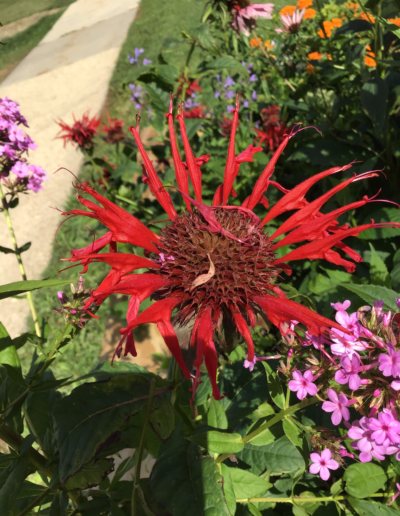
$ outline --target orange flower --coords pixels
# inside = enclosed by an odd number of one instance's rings
[[[360,5],[356,3],[346,3],[346,6],[347,8],[355,11],[359,9],[360,7]]]
[[[371,57],[365,56],[364,59],[366,66],[371,67],[376,67],[376,60]]]
[[[321,53],[317,52],[313,52],[308,54],[308,58],[311,60],[318,60],[322,58],[323,57]]]
[[[266,40],[264,44],[264,45],[267,49],[268,50],[272,50],[275,46],[275,44],[270,42],[269,40]]]
[[[375,18],[371,15],[367,14],[363,12],[361,12],[359,16],[360,19],[367,21],[374,24],[375,22]]]
[[[400,27],[400,18],[395,18],[397,19],[391,18],[393,19],[388,19],[387,21]]]
[[[334,28],[341,27],[342,25],[342,20],[339,18],[333,18],[331,21],[332,24]]]
[[[258,39],[252,38],[250,41],[250,46],[253,47],[257,47],[261,45],[262,43],[262,42],[261,38],[256,38]]]
[[[293,16],[294,12],[296,8],[296,6],[295,6],[287,5],[289,6],[285,6],[279,13],[281,16],[288,15]]]
[[[300,9],[307,8],[313,5],[313,0],[298,0],[297,5],[298,8]]]
[[[316,11],[315,10],[311,8],[307,8],[303,17],[303,19],[311,19],[315,17],[316,13]]]
[[[331,54],[327,54],[328,60],[332,60],[332,58]]]
[[[334,28],[332,22],[328,21],[324,21],[323,24],[326,35],[329,39]],[[319,29],[318,34],[322,39],[325,39],[325,35],[323,30],[321,29]]]
[[[316,69],[313,65],[309,64],[306,67],[307,72],[311,75],[311,74],[315,74],[316,73]]]

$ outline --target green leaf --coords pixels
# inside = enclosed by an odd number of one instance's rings
[[[305,466],[304,460],[297,448],[292,444],[286,436],[283,436],[272,443],[265,446],[262,449],[266,463],[270,469],[270,475],[280,475],[284,473],[289,473],[297,470]],[[252,439],[251,443],[253,443]]]
[[[345,284],[341,283],[340,286],[345,288],[358,295],[362,299],[367,302],[372,307],[374,300],[384,300],[384,310],[390,310],[396,312],[398,308],[395,299],[398,294],[394,291],[387,288],[388,287],[373,285],[367,285]]]
[[[114,460],[111,458],[108,459],[104,458],[99,460],[93,460],[87,464],[78,472],[74,475],[68,478],[65,484],[66,490],[79,489],[85,489],[91,486],[97,485],[113,470]]]
[[[376,20],[379,20],[380,23],[384,25],[385,29],[389,30],[395,34],[400,38],[400,27],[390,22],[386,19],[380,16],[375,16],[375,13],[374,15]]]
[[[0,299],[3,299],[17,295],[23,292],[31,291],[42,288],[56,288],[75,281],[70,279],[50,279],[48,280],[34,280],[14,282],[9,284],[3,285],[0,286]]]
[[[367,224],[371,222],[371,219],[378,223],[383,222],[395,222],[400,223],[400,210],[397,208],[389,208],[385,207],[374,211],[367,216],[363,222],[363,223]],[[375,228],[369,229],[360,233],[359,238],[369,241],[371,240],[391,238],[398,238],[400,235],[400,228],[381,227],[383,228]]]
[[[372,463],[359,463],[357,464],[353,464],[346,469],[343,478],[346,483],[345,489],[347,493],[356,498],[365,498],[376,492],[384,486],[387,480],[387,476],[382,467]]]
[[[170,402],[166,398],[162,397],[156,397],[153,401],[153,407],[150,418],[150,425],[153,430],[160,439],[164,441],[169,438],[175,426],[174,411]]]
[[[57,491],[54,495],[50,509],[49,516],[67,516],[67,508],[69,499],[67,492],[63,490],[64,491]]]
[[[21,370],[19,367],[14,367],[6,363],[1,363],[0,365],[6,369],[8,377],[14,382],[18,385],[19,385],[26,388],[28,385],[24,379],[22,375]]]
[[[199,45],[213,55],[218,55],[218,48],[214,40],[209,31],[209,28],[207,24],[203,24],[198,28],[193,31],[193,37],[197,38]]]
[[[285,402],[285,396],[283,392],[282,384],[276,374],[272,369],[268,362],[264,361],[262,363],[265,369],[268,381],[269,392],[272,399],[279,408],[283,409]]]
[[[193,435],[188,439],[211,452],[220,454],[225,453],[229,453],[233,454],[242,450],[244,446],[241,435],[237,433],[230,434],[213,430]]]
[[[353,508],[359,516],[398,516],[398,510],[389,507],[381,503],[369,500],[358,500],[353,498],[349,498],[349,502]]]
[[[7,364],[12,367],[20,371],[21,366],[19,357],[15,346],[6,329],[0,321],[0,364]]]
[[[388,95],[389,93],[387,84],[381,77],[375,77],[364,84],[360,92],[361,103],[378,130],[380,132],[384,131],[387,115],[387,107]]]
[[[161,89],[155,82],[149,83],[142,83],[141,84],[148,94],[150,98],[152,108],[153,108],[156,114],[165,117],[165,113],[167,113],[169,108],[169,93],[166,91]]]
[[[336,29],[333,39],[343,34],[349,33],[352,34],[369,30],[373,30],[373,26],[368,21],[364,20],[352,20],[341,27]]]
[[[189,140],[196,134],[200,126],[203,122],[203,120],[201,119],[191,119],[187,118],[189,119],[185,119],[185,123],[187,132],[187,136]]]
[[[169,84],[175,84],[177,81],[178,70],[176,66],[165,64],[163,65],[159,65],[156,67],[156,71],[157,75],[164,83]]]
[[[28,242],[23,245],[24,246],[19,247],[19,252],[22,253],[30,249],[31,246],[31,242]]]
[[[4,247],[2,246],[0,246],[0,253],[9,254],[15,254],[15,251],[13,249]]]
[[[236,498],[234,490],[231,476],[230,471],[231,473],[231,469],[223,463],[221,465],[221,472],[224,480],[223,487],[226,502],[229,510],[231,514],[235,514],[236,510]]]
[[[240,73],[244,75],[248,75],[247,70],[241,63],[231,56],[222,56],[208,63],[206,68],[215,70],[218,69],[236,69]]]
[[[234,492],[237,499],[250,498],[259,495],[263,494],[273,485],[265,480],[258,477],[252,473],[248,471],[237,468],[230,468],[230,474]]]
[[[369,243],[371,249],[370,272],[371,283],[375,285],[379,285],[384,286],[390,288],[391,284],[389,273],[387,268],[385,264],[378,254],[376,253],[375,249],[371,243]]]
[[[28,474],[28,458],[26,455],[21,457],[17,460],[10,464],[7,471],[7,475],[5,483],[2,486],[0,490],[0,500],[1,516],[8,516],[17,498],[25,479]]]
[[[207,422],[209,426],[223,430],[226,430],[228,427],[228,421],[224,410],[220,402],[211,397],[210,406],[207,416]]]
[[[303,433],[295,423],[288,419],[284,419],[282,423],[283,423],[283,427],[285,434],[287,437],[291,442],[293,444],[297,447],[302,448],[303,443],[303,439],[302,437]]]
[[[223,479],[220,474],[218,466],[212,458],[202,455],[199,447],[195,444],[188,442],[182,436],[178,426],[155,463],[149,479],[151,490],[156,500],[163,505],[167,512],[172,516],[229,516],[233,514],[228,507],[223,488]]]
[[[331,494],[332,496],[336,496],[340,494],[343,490],[343,479],[341,478],[333,484],[332,485],[330,489]]]
[[[262,403],[257,409],[247,416],[249,420],[250,419],[253,420],[257,420],[265,417],[271,415],[275,415],[275,411],[272,406],[268,403]]]
[[[85,384],[74,389],[70,395],[63,398],[54,406],[53,415],[55,423],[55,430],[58,435],[58,446],[60,454],[60,481],[64,485],[67,479],[79,470],[96,456],[96,451],[108,440],[109,444],[120,439],[120,433],[127,425],[130,417],[138,413],[147,402],[150,383],[149,376],[137,374],[125,374],[110,377],[107,381]],[[159,386],[165,386],[165,381],[158,379]]]

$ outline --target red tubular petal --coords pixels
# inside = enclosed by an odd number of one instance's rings
[[[273,262],[274,266],[288,261],[292,261],[304,259],[320,259],[324,258],[324,254],[343,239],[349,236],[356,236],[361,232],[367,229],[382,227],[389,227],[396,228],[400,227],[400,223],[371,223],[342,231],[317,241],[306,244],[290,252],[286,255]]]
[[[85,255],[97,253],[103,249],[107,245],[111,242],[112,237],[112,233],[109,231],[104,235],[96,240],[91,244],[84,248],[71,250],[72,257],[82,259]]]
[[[272,240],[296,227],[306,223],[313,219],[320,209],[331,197],[354,181],[355,177],[354,176],[336,186],[315,200],[296,212],[283,223],[274,233],[270,238]]]
[[[249,209],[253,209],[260,201],[261,196],[264,194],[268,187],[269,179],[273,173],[277,161],[279,157],[287,145],[289,139],[289,135],[284,135],[281,143],[268,164],[265,168],[257,181],[255,185],[247,206]]]
[[[131,276],[131,279],[127,280],[123,278],[113,287],[99,292],[99,289],[93,292],[93,298],[100,297],[105,294],[109,295],[116,293],[127,295],[140,295],[142,300],[147,298],[151,293],[171,283],[171,282],[153,274],[136,274]],[[147,295],[143,298],[146,293]]]
[[[329,226],[334,221],[341,215],[351,209],[355,209],[366,204],[369,199],[365,199],[353,203],[316,218],[301,226],[290,233],[284,238],[273,246],[272,250],[279,248],[283,246],[299,242],[305,240],[311,241],[320,239],[324,236],[323,233]]]
[[[216,351],[214,341],[210,340],[206,343],[205,356],[205,362],[206,366],[209,376],[212,388],[213,397],[217,400],[221,400],[225,396],[221,396],[217,383],[216,378],[217,378],[218,358]]]
[[[140,268],[159,268],[162,266],[146,258],[126,253],[103,253],[101,254],[89,254],[84,257],[84,261],[89,260],[93,262],[103,262],[108,264],[114,269],[118,270],[122,274],[126,274]],[[67,260],[73,262],[81,260],[79,257],[72,257]]]
[[[128,128],[132,134],[138,147],[140,153],[143,159],[146,170],[149,176],[149,180],[152,186],[152,191],[160,204],[164,209],[168,215],[172,220],[176,217],[176,212],[173,205],[169,194],[164,188],[144,148],[139,135],[138,131],[132,126]]]
[[[201,173],[200,168],[196,162],[187,137],[186,129],[184,121],[182,114],[178,114],[176,118],[177,118],[180,126],[181,134],[185,152],[188,168],[189,174],[193,187],[196,199],[200,202],[202,201],[202,192]]]
[[[168,119],[169,130],[172,153],[175,169],[175,174],[177,182],[179,189],[189,195],[189,191],[188,176],[185,168],[182,162],[179,152],[176,140],[176,136],[174,128],[174,121],[172,112],[173,106],[173,102],[171,97],[170,104],[170,109],[166,116]],[[190,203],[187,199],[184,198],[185,203],[189,212],[192,211]]]
[[[323,258],[327,261],[336,265],[343,266],[349,274],[350,273],[354,273],[356,268],[356,265],[352,262],[349,261],[342,258],[338,252],[331,250],[327,251],[323,253]]]
[[[267,295],[263,297],[255,297],[251,299],[260,306],[265,312],[269,320],[277,327],[281,329],[282,324],[294,320],[298,321],[306,326],[310,334],[315,336],[319,336],[323,334],[330,328],[335,328],[346,333],[351,334],[351,332],[337,323],[326,318],[316,313],[300,304],[290,300],[278,298]]]
[[[239,170],[239,166],[236,162],[235,155],[235,137],[238,123],[239,103],[239,94],[236,99],[236,107],[233,113],[232,125],[231,129],[230,140],[228,151],[227,159],[224,176],[223,187],[223,195],[222,204],[226,205],[229,195],[232,189],[235,178]]]
[[[168,348],[184,374],[187,379],[192,378],[183,359],[178,339],[176,335],[173,327],[170,321],[160,321],[156,324]]]
[[[213,200],[212,206],[220,206],[223,202],[223,188],[224,188],[223,184],[221,185],[219,185],[214,195]],[[230,193],[232,196],[236,198],[237,196],[237,194],[233,187]]]
[[[248,327],[246,322],[242,316],[239,311],[232,310],[233,315],[236,326],[240,334],[244,337],[247,344],[248,354],[248,359],[251,363],[254,358],[254,347],[250,331]]]
[[[287,193],[272,207],[270,211],[261,223],[261,227],[277,216],[287,211],[300,208],[304,206],[303,199],[305,195],[312,186],[321,179],[330,175],[346,170],[351,167],[351,164],[341,167],[335,167],[315,175],[301,183]],[[275,186],[277,186],[278,184],[276,182]]]

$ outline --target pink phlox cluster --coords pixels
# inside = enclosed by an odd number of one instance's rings
[[[330,470],[336,470],[339,468],[339,464],[336,460],[332,459],[331,449],[324,449],[321,454],[315,453],[311,453],[310,457],[313,464],[312,463],[308,471],[312,474],[319,474],[322,480],[328,480],[330,476]]]
[[[350,413],[347,407],[349,405],[349,401],[345,395],[341,393],[339,395],[332,389],[328,389],[327,392],[328,398],[332,401],[327,401],[323,403],[322,408],[325,412],[332,413],[331,419],[333,424],[336,426],[340,424],[343,418],[346,422],[350,419]]]
[[[367,348],[367,343],[359,340],[359,338],[362,332],[362,327],[359,322],[359,313],[355,312],[350,315],[343,309],[350,306],[350,301],[346,301],[342,304],[338,303],[332,305],[337,311],[335,318],[338,323],[352,333],[352,335],[349,334],[336,329],[332,329],[331,334],[331,338],[333,343],[331,346],[332,353],[336,355],[347,355],[351,356],[358,351],[363,351]]]
[[[361,379],[358,375],[360,371],[361,362],[359,357],[357,354],[353,354],[351,358],[347,355],[342,355],[340,359],[340,363],[341,367],[335,374],[335,381],[342,385],[349,383],[349,388],[353,391],[357,390],[361,384]]]
[[[21,115],[18,103],[7,98],[0,100],[0,176],[5,184],[12,193],[30,190],[37,192],[42,189],[42,182],[48,178],[46,172],[40,167],[28,164],[25,155],[29,150],[37,148],[37,146],[30,137],[20,127],[21,125],[28,127],[26,119]],[[14,174],[14,178],[9,178],[10,173]]]
[[[290,390],[297,393],[297,397],[301,400],[305,398],[308,394],[314,396],[317,392],[317,386],[313,383],[314,377],[310,370],[305,371],[303,375],[298,369],[293,372],[293,380],[290,381],[288,385]]]

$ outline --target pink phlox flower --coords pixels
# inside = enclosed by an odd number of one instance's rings
[[[22,178],[29,177],[30,173],[28,165],[24,162],[18,161],[13,166],[11,170],[16,176],[22,179]]]
[[[346,355],[351,357],[358,351],[365,351],[368,347],[367,342],[358,340],[358,338],[354,336],[349,335],[337,329],[333,328],[331,331],[331,339],[333,343],[331,346],[331,352],[335,355]]]
[[[306,338],[303,342],[303,346],[308,346],[313,345],[316,349],[320,350],[322,346],[326,343],[331,344],[323,335],[318,336],[310,335],[308,331],[306,331],[305,334]]]
[[[378,418],[370,418],[369,420],[368,427],[372,432],[371,436],[373,440],[375,440],[378,445],[382,445],[386,447],[391,444],[400,443],[400,423],[396,420],[391,412],[387,409],[383,409],[383,411],[378,414]]]
[[[305,13],[306,9],[300,10],[296,8],[292,16],[289,14],[285,15],[281,15],[281,20],[284,28],[276,28],[275,31],[280,32],[292,33],[293,34],[299,32],[303,17]]]
[[[347,422],[350,418],[350,413],[347,407],[349,403],[348,399],[345,395],[340,393],[338,397],[337,393],[332,389],[328,389],[327,392],[328,398],[332,401],[327,401],[323,403],[322,408],[325,412],[332,412],[331,420],[333,424],[337,426],[342,422],[342,418]]]
[[[396,352],[394,345],[390,341],[387,345],[388,354],[379,354],[379,370],[382,371],[384,376],[392,376],[396,378],[400,376],[400,350]]]
[[[240,8],[239,6],[236,6],[232,21],[232,26],[235,30],[239,30],[246,36],[250,36],[250,29],[255,28],[255,20],[259,17],[267,19],[271,19],[274,6],[272,3],[266,4],[255,3],[244,8]]]
[[[358,337],[360,335],[362,328],[359,322],[359,313],[355,312],[350,315],[345,311],[339,309],[335,316],[336,321],[342,326],[348,330],[352,333],[354,337]]]
[[[254,356],[253,361],[249,361],[248,359],[245,360],[243,366],[244,364],[244,367],[249,369],[250,372],[252,372],[255,366],[257,359],[255,353]]]
[[[385,314],[383,314],[383,320],[382,322],[384,327],[388,327],[391,321],[392,316],[391,311],[390,311]]]
[[[20,142],[24,142],[25,136],[25,135],[24,131],[20,129],[17,125],[14,124],[9,127],[8,134],[10,141],[15,143]]]
[[[371,461],[373,457],[379,460],[384,460],[385,457],[386,447],[377,445],[371,437],[372,432],[369,427],[369,420],[367,417],[363,417],[360,421],[354,421],[348,432],[349,437],[358,441],[356,442],[352,442],[351,446],[360,452],[359,459],[363,463]]]
[[[308,470],[312,474],[319,474],[322,480],[328,480],[330,476],[330,472],[329,469],[334,470],[338,470],[339,466],[338,462],[331,458],[332,456],[330,449],[324,449],[321,454],[315,453],[311,453],[310,457],[313,463]]]
[[[395,391],[399,391],[400,389],[400,381],[392,381],[391,386],[391,388],[395,390]]]
[[[340,456],[344,458],[344,457],[348,457],[354,459],[355,457],[355,455],[351,453],[350,453],[343,447],[341,447],[339,451]]]
[[[360,387],[361,381],[360,377],[358,375],[361,363],[358,354],[353,354],[351,358],[347,355],[343,355],[340,359],[340,364],[342,368],[336,372],[335,377],[335,381],[343,385],[349,382],[349,387],[352,391],[356,390]]]
[[[342,303],[339,302],[335,303],[331,303],[332,308],[333,308],[337,311],[345,311],[349,308],[351,304],[350,300],[346,300]]]
[[[304,372],[303,376],[300,371],[296,370],[293,373],[293,380],[290,381],[288,385],[290,390],[297,393],[297,397],[301,400],[305,398],[308,394],[314,396],[317,392],[317,387],[313,382],[312,384],[314,378],[312,372],[308,370]]]

